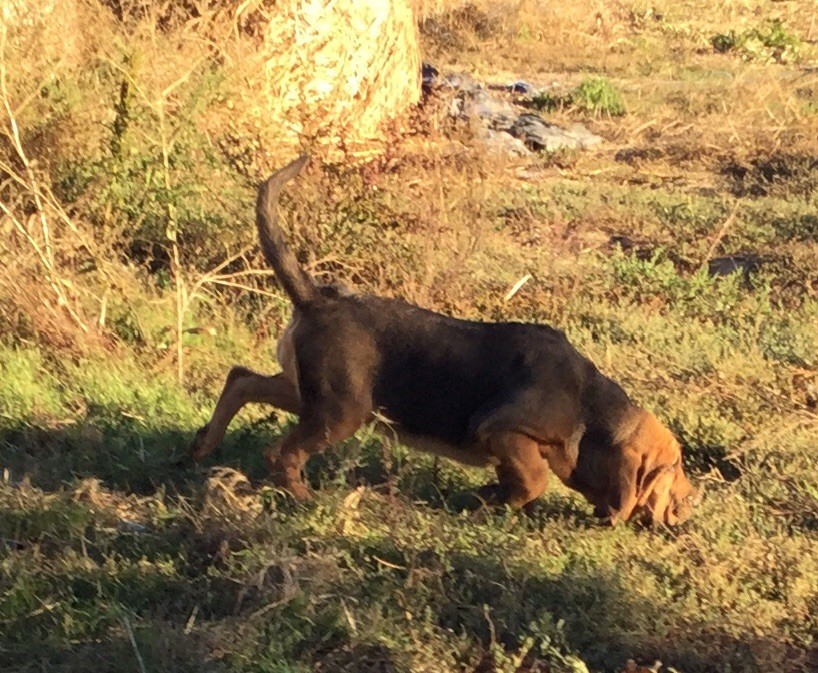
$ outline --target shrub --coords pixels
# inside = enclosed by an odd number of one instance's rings
[[[573,93],[573,99],[577,105],[594,114],[607,114],[613,116],[623,115],[626,111],[623,99],[620,92],[606,77],[600,76],[585,78]]]
[[[779,19],[773,19],[760,26],[738,33],[732,30],[726,33],[717,34],[711,38],[711,43],[716,52],[725,53],[733,51],[738,53],[746,60],[759,60],[786,63],[798,60],[802,44],[798,37],[786,29],[783,22]]]

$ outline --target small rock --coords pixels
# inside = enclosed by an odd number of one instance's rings
[[[514,156],[525,157],[531,155],[531,152],[521,140],[510,135],[504,132],[487,129],[484,136],[484,140],[489,150]]]
[[[603,141],[602,137],[598,136],[594,134],[581,124],[576,123],[569,126],[565,131],[568,135],[577,138],[581,143],[583,148],[588,148],[598,145]]]
[[[599,136],[595,136],[582,126],[577,124],[565,129],[546,121],[538,115],[529,113],[520,115],[512,125],[509,131],[512,135],[523,140],[527,146],[537,150],[554,151],[561,149],[584,149],[599,144],[602,140]]]
[[[741,272],[746,279],[750,274],[755,272],[760,268],[762,260],[758,257],[754,255],[735,255],[716,258],[709,260],[708,265],[708,272],[710,276],[725,276],[737,272]]]
[[[513,93],[525,95],[532,95],[535,91],[535,87],[529,83],[524,81],[517,81],[508,85],[508,90]]]

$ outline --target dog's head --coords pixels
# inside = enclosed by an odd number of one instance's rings
[[[640,457],[640,467],[634,477],[636,482],[637,502],[634,514],[641,513],[654,522],[670,525],[680,524],[690,517],[694,507],[701,501],[701,492],[691,484],[683,469],[681,445],[670,431],[651,413],[645,412],[635,433],[628,443],[628,449]]]

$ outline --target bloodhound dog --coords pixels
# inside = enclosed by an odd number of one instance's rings
[[[672,525],[687,519],[699,495],[683,471],[681,445],[653,414],[633,403],[621,387],[603,374],[571,345],[561,331],[539,324],[474,322],[452,318],[397,300],[318,286],[302,268],[288,246],[278,222],[277,199],[284,185],[299,173],[307,158],[303,156],[273,174],[259,189],[256,207],[257,226],[264,255],[294,305],[293,318],[279,340],[277,353],[283,372],[269,377],[238,366],[230,371],[210,422],[199,430],[189,449],[194,460],[206,456],[221,441],[232,418],[247,403],[265,403],[299,416],[298,422],[266,456],[274,483],[298,498],[310,497],[301,474],[307,458],[346,438],[373,418],[387,419],[403,443],[470,465],[495,468],[498,481],[479,490],[484,500],[525,508],[545,491],[550,471],[569,487],[582,493],[593,506],[595,515],[612,524],[638,515]]]

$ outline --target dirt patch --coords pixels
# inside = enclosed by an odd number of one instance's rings
[[[810,198],[818,187],[818,157],[809,155],[776,154],[766,157],[758,157],[747,162],[731,161],[724,165],[721,172],[729,179],[731,192],[739,197],[790,196]]]

